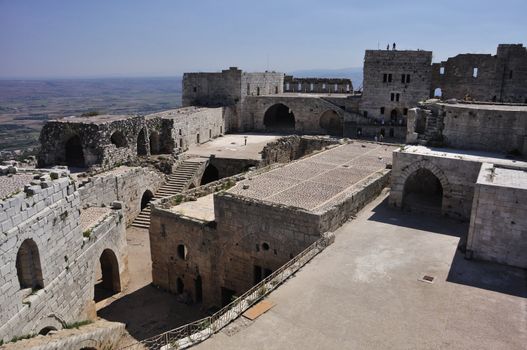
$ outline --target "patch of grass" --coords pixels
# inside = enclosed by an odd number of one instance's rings
[[[87,117],[96,116],[100,114],[99,112],[94,110],[95,111],[89,111],[81,114],[81,117]]]
[[[91,324],[94,321],[86,320],[82,320],[84,321],[80,321],[72,323],[68,323],[64,325],[64,329],[71,329],[76,328],[74,329],[79,329],[79,327],[81,327],[85,325]]]
[[[26,334],[28,335],[16,336],[14,337],[9,341],[13,343],[21,340],[28,339],[32,338],[36,336],[36,334]]]
[[[83,237],[86,238],[90,238],[90,237],[92,233],[92,229],[88,229],[83,232]]]

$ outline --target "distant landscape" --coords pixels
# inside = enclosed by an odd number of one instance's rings
[[[179,107],[181,103],[181,77],[171,77],[169,78],[123,78],[89,79],[37,80],[0,80],[0,151],[21,150],[26,150],[38,145],[38,138],[40,130],[47,120],[88,113],[111,114],[146,114]]]
[[[38,145],[39,132],[46,121],[73,115],[92,114],[146,114],[181,107],[181,77],[169,77],[167,78],[126,78],[80,79],[31,80],[0,80],[0,151],[29,150]],[[359,89],[362,85],[362,68],[348,68],[344,69],[319,69],[296,71],[286,73],[299,77],[351,78],[355,89]]]

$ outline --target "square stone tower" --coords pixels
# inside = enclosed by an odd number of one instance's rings
[[[431,65],[432,51],[410,50],[399,51],[395,50],[366,50],[365,54],[364,65],[363,95],[360,109],[364,116],[376,118],[381,123],[400,125],[405,123],[408,109],[415,107],[419,101],[426,100],[429,95],[431,79]]]

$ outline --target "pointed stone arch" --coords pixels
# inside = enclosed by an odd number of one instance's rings
[[[319,120],[319,124],[321,128],[325,130],[327,134],[334,136],[342,136],[343,132],[343,119],[341,115],[336,111],[332,109],[329,109],[322,113]]]
[[[405,186],[409,178],[420,169],[425,169],[435,176],[440,183],[442,191],[441,210],[441,214],[445,214],[445,198],[451,197],[452,187],[446,175],[439,167],[428,160],[424,159],[423,160],[417,161],[402,169],[401,174],[395,179],[391,190],[394,194],[394,198],[391,201],[393,205],[402,208],[404,201],[404,194]]]

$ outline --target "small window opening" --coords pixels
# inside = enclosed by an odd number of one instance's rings
[[[439,71],[440,75],[444,75],[445,73],[445,67],[440,67]]]
[[[196,135],[196,141],[198,145],[200,142],[200,137],[199,133],[197,134]]]
[[[326,89],[326,85],[324,82],[322,85],[322,89],[325,90]]]
[[[275,86],[275,94],[278,94],[279,92],[278,86]]]
[[[260,94],[260,88],[258,85],[257,90],[257,96],[261,95]]]
[[[393,93],[391,93],[390,98],[391,101],[394,101],[395,99],[395,94]]]
[[[187,256],[187,249],[185,245],[183,244],[179,244],[177,248],[177,254],[180,259],[186,260]]]
[[[410,83],[410,74],[407,74],[406,77],[406,82],[407,84]]]
[[[400,99],[400,95],[398,92],[396,95],[396,101],[398,102]]]
[[[402,74],[401,79],[401,83],[403,83],[403,85],[406,81],[406,74]]]
[[[286,91],[289,91],[290,89],[290,84],[288,83],[286,83]]]
[[[368,116],[368,112],[366,111],[364,111],[363,114],[364,117],[367,117]]]
[[[337,92],[338,92],[338,84],[335,84],[334,87],[334,91]]]
[[[314,84],[312,83],[310,83],[310,91],[314,91]]]
[[[513,72],[514,71],[510,70],[509,75],[509,79],[512,79],[513,77]]]
[[[381,107],[380,110],[380,114],[383,115],[384,115],[385,111],[385,107]]]
[[[387,74],[383,74],[383,82],[386,83],[387,81],[387,77],[388,75]]]
[[[210,128],[209,131],[209,139],[212,138],[212,132]]]
[[[193,87],[193,92],[196,93],[197,91],[197,87]]]
[[[473,78],[477,78],[478,76],[478,69],[479,68],[475,67],[473,69],[473,75],[472,73]]]
[[[262,248],[264,251],[268,251],[270,248],[269,244],[267,242],[263,242],[265,243],[262,243]]]
[[[247,86],[247,90],[246,88],[247,91],[246,94],[249,95],[250,95],[250,85],[248,82]]]
[[[298,83],[297,89],[299,90],[297,91],[301,91],[302,85],[301,83]]]
[[[392,82],[392,74],[388,74],[388,82]]]
[[[403,115],[407,115],[408,113],[408,108],[404,108],[403,111]]]

